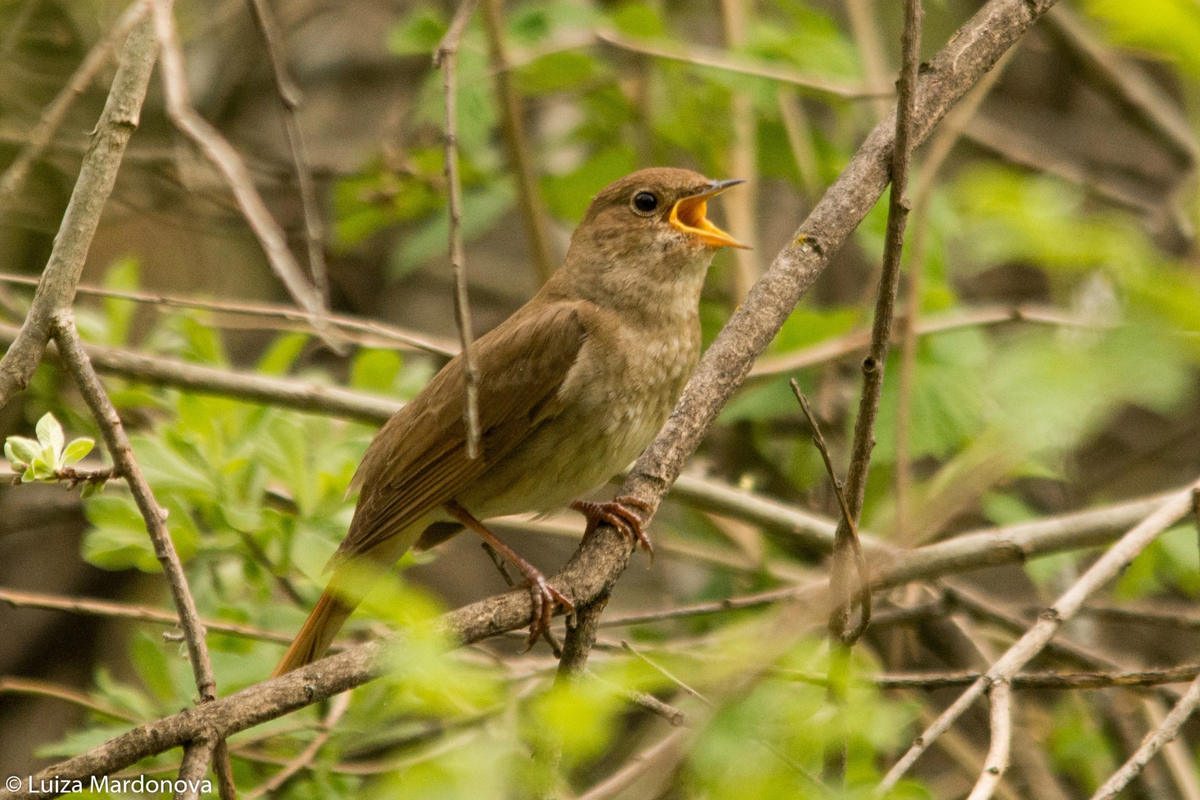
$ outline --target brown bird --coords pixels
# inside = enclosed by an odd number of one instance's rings
[[[556,602],[573,611],[570,601],[548,585],[543,575],[499,540],[479,520],[510,514],[549,511],[569,505],[587,516],[586,538],[600,521],[608,521],[652,553],[643,525],[644,506],[629,497],[602,503],[571,501],[603,484],[638,456],[662,426],[697,364],[701,346],[698,306],[705,275],[717,247],[744,247],[706,218],[706,200],[741,181],[715,182],[686,169],[658,168],[638,171],[607,186],[593,200],[573,236],[564,262],[528,304],[476,342],[480,449],[477,459],[467,458],[463,368],[458,357],[450,361],[413,400],[396,413],[374,438],[350,486],[362,489],[348,533],[329,565],[334,572],[322,596],[274,672],[278,676],[319,659],[372,584],[371,576],[389,570],[409,548],[426,549],[469,527],[509,559],[529,582],[534,607],[530,630],[530,646],[548,627]]]

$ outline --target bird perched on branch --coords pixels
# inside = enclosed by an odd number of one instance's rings
[[[325,591],[274,672],[278,676],[319,659],[370,587],[371,577],[391,568],[407,550],[433,547],[467,526],[511,561],[528,581],[533,603],[529,645],[547,630],[556,603],[573,611],[571,602],[547,583],[544,576],[492,534],[480,520],[510,514],[549,511],[569,505],[587,516],[586,538],[601,521],[612,524],[652,554],[642,518],[648,509],[632,498],[618,497],[604,504],[575,500],[603,484],[638,456],[662,426],[697,364],[701,345],[698,306],[705,275],[717,248],[744,246],[706,219],[706,201],[740,181],[715,182],[686,169],[658,168],[638,171],[607,186],[593,200],[572,238],[564,263],[529,302],[475,344],[478,370],[479,455],[469,459],[464,414],[465,380],[459,356],[448,363],[416,397],[393,416],[372,441],[350,487],[361,491],[349,532],[329,564],[333,574]]]

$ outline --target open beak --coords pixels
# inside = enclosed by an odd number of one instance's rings
[[[731,247],[750,249],[716,226],[706,218],[707,200],[744,181],[740,179],[722,181],[713,181],[696,194],[678,200],[672,209],[669,218],[669,223],[681,231],[697,237],[707,245],[715,247]]]

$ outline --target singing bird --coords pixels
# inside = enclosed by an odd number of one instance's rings
[[[563,264],[523,307],[476,342],[480,447],[476,458],[468,458],[464,415],[465,379],[460,356],[450,361],[415,398],[394,415],[373,439],[350,486],[361,490],[349,532],[330,562],[332,579],[274,672],[278,676],[319,659],[373,582],[367,576],[389,570],[409,548],[426,549],[469,527],[509,559],[528,581],[533,602],[530,645],[547,629],[556,603],[573,611],[570,601],[546,583],[545,576],[500,541],[480,520],[511,514],[550,511],[569,506],[587,517],[586,538],[600,521],[610,522],[652,554],[643,526],[646,507],[628,496],[601,503],[576,500],[603,484],[640,454],[664,423],[700,358],[701,338],[698,312],[702,285],[716,248],[744,246],[706,219],[707,200],[741,181],[712,181],[692,171],[668,167],[641,170],[612,183],[595,196],[572,238]]]

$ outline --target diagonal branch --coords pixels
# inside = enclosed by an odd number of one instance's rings
[[[284,127],[294,166],[301,202],[306,234],[310,270],[317,293],[327,308],[329,301],[329,284],[324,252],[324,230],[304,139],[298,123],[297,114],[302,98],[300,91],[286,69],[286,57],[276,21],[267,0],[250,0],[252,15],[261,34],[284,111]]]
[[[240,155],[219,132],[196,111],[191,102],[185,71],[183,55],[172,11],[172,0],[154,0],[154,18],[155,30],[162,52],[161,66],[167,113],[178,128],[194,142],[225,178],[244,216],[257,237],[271,266],[295,301],[310,314],[314,325],[321,329],[325,307],[321,297],[308,280],[289,250],[284,232],[272,215],[254,185],[253,180]]]

